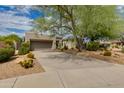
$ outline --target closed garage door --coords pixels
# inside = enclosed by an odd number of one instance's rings
[[[48,49],[52,48],[52,41],[37,41],[33,40],[30,42],[30,46],[31,50],[35,50]]]

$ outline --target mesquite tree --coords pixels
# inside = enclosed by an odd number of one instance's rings
[[[93,5],[85,6],[78,6],[56,5],[54,6],[45,6],[44,10],[45,16],[46,17],[42,17],[35,21],[38,27],[39,26],[43,31],[43,29],[51,32],[55,34],[59,34],[63,32],[65,33],[63,34],[67,34],[69,33],[73,34],[75,40],[77,44],[77,46],[80,52],[82,45],[82,40],[80,40],[84,37],[87,37],[91,39],[92,41],[105,38],[113,38],[116,34],[116,26],[118,22],[118,18],[116,14],[116,6],[97,6]],[[38,6],[39,8],[44,7],[42,6]]]

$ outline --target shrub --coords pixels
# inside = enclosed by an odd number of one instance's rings
[[[15,52],[15,49],[11,47],[9,47],[5,49],[7,50],[9,55],[12,56],[14,56]]]
[[[124,53],[124,47],[122,47],[121,51]]]
[[[110,44],[106,43],[102,44],[101,43],[99,47],[102,49],[107,50],[108,47],[110,47]]]
[[[27,54],[27,57],[30,58],[34,59],[35,58],[33,52],[32,54],[31,52]]]
[[[21,55],[24,55],[28,53],[29,53],[30,49],[30,46],[28,42],[24,42],[23,44],[22,42],[20,49],[19,47],[19,52],[17,52]]]
[[[100,48],[99,50],[103,51],[107,49],[104,48]]]
[[[68,48],[65,44],[64,49],[64,50],[68,50]]]
[[[105,51],[103,55],[106,56],[111,56],[112,55],[111,51]]]
[[[26,59],[28,60],[20,61],[19,63],[22,67],[27,68],[33,67],[33,60],[31,59]]]
[[[0,51],[0,62],[6,61],[11,57],[13,56],[15,52],[14,48],[8,47],[6,48],[1,48]]]
[[[59,49],[62,51],[65,49],[61,48]]]
[[[8,39],[4,41],[5,43],[6,44],[14,48],[14,44],[12,40],[8,40]]]
[[[99,42],[90,42],[86,44],[86,49],[90,51],[95,51],[99,49],[99,44],[100,46]]]
[[[115,45],[115,48],[119,48],[119,46],[117,45]]]
[[[0,48],[4,48],[10,46],[8,45],[4,42],[4,41],[0,41]]]
[[[57,49],[61,49],[62,47],[62,43],[59,42],[58,45]]]
[[[74,50],[73,46],[71,49],[72,50]]]

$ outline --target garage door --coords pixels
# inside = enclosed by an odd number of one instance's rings
[[[32,41],[31,40],[30,45],[31,50],[35,50],[48,49],[52,48],[52,41]]]

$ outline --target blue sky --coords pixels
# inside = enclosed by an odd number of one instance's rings
[[[16,34],[22,37],[26,31],[30,31],[33,27],[32,21],[37,18],[43,16],[43,13],[35,8],[32,8],[34,7],[28,5],[28,6],[3,6],[0,5],[0,35]],[[124,6],[117,6],[117,11],[120,11],[116,13],[121,13],[119,14],[124,15]]]
[[[43,16],[43,13],[35,8],[32,8],[34,7],[27,5],[29,6],[1,6],[0,4],[0,35],[16,34],[20,36],[24,36],[24,34],[26,31],[30,31],[31,30],[33,26],[32,21],[37,18]]]

